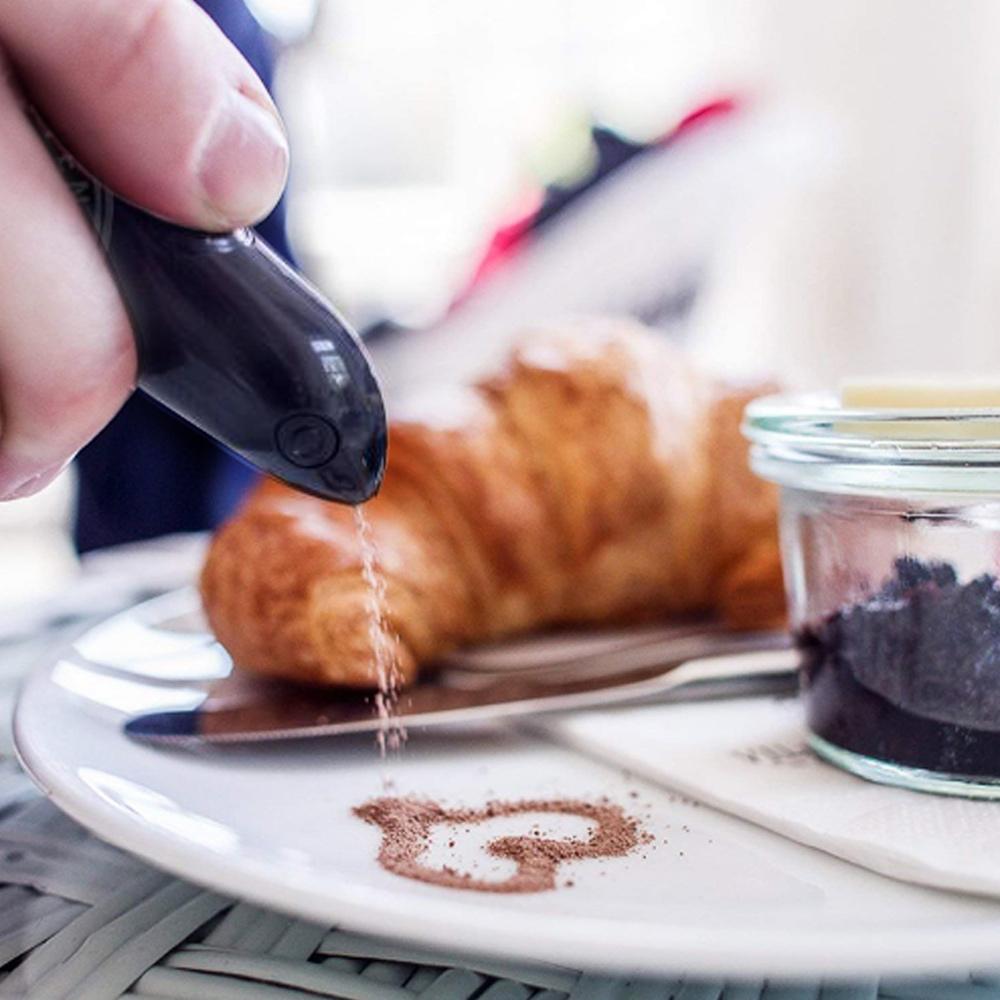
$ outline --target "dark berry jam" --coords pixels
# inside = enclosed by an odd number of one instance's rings
[[[796,638],[803,655],[803,681],[809,729],[833,745],[883,761],[968,778],[1000,778],[1000,581],[988,573],[961,584],[951,564],[902,558],[895,562],[893,575],[873,594],[858,603],[844,606],[820,622],[801,629]]]

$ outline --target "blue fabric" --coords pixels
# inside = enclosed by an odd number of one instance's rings
[[[141,393],[136,393],[102,432],[77,457],[79,486],[74,535],[79,552],[172,532],[212,529],[231,513],[257,474],[197,431]],[[200,0],[200,4],[239,49],[270,90],[275,60],[274,45],[241,0]],[[256,229],[266,241],[287,259],[291,259],[285,227],[285,198]]]

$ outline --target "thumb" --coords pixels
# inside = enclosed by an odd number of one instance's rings
[[[192,227],[220,231],[253,222],[266,215],[280,197],[287,171],[288,150],[283,128],[265,88],[244,59],[192,0],[62,0],[56,5],[30,0],[5,0],[0,9],[0,44],[17,70],[24,88],[74,155],[113,190],[155,214]]]

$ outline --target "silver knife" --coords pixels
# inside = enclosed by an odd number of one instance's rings
[[[451,725],[480,724],[499,719],[592,708],[711,697],[794,692],[798,659],[786,633],[730,633],[712,630],[694,631],[596,656],[585,656],[528,669],[485,670],[464,668],[456,660],[400,693],[393,723],[412,729]],[[130,737],[148,743],[190,747],[379,732],[386,724],[378,718],[371,694],[313,689],[258,680],[238,673],[211,687],[204,701],[194,709],[152,712],[133,717],[123,727]]]

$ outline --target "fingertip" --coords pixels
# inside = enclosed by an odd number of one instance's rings
[[[53,19],[46,4],[30,0],[14,0],[0,19],[3,46],[34,104],[40,109],[65,144],[88,170],[123,198],[157,215],[184,226],[221,231],[252,223],[266,215],[281,196],[288,168],[288,143],[277,112],[257,74],[201,8],[190,0],[70,0],[60,5],[60,16]]]
[[[289,150],[286,134],[274,106],[244,88],[234,88],[226,96],[206,130],[206,139],[197,154],[195,172],[203,194],[207,228],[228,229],[255,223],[268,214],[279,200],[286,182],[289,164]]]
[[[27,498],[40,492],[57,478],[67,467],[72,459],[66,459],[38,469],[35,462],[19,460],[16,457],[0,453],[0,502]]]

